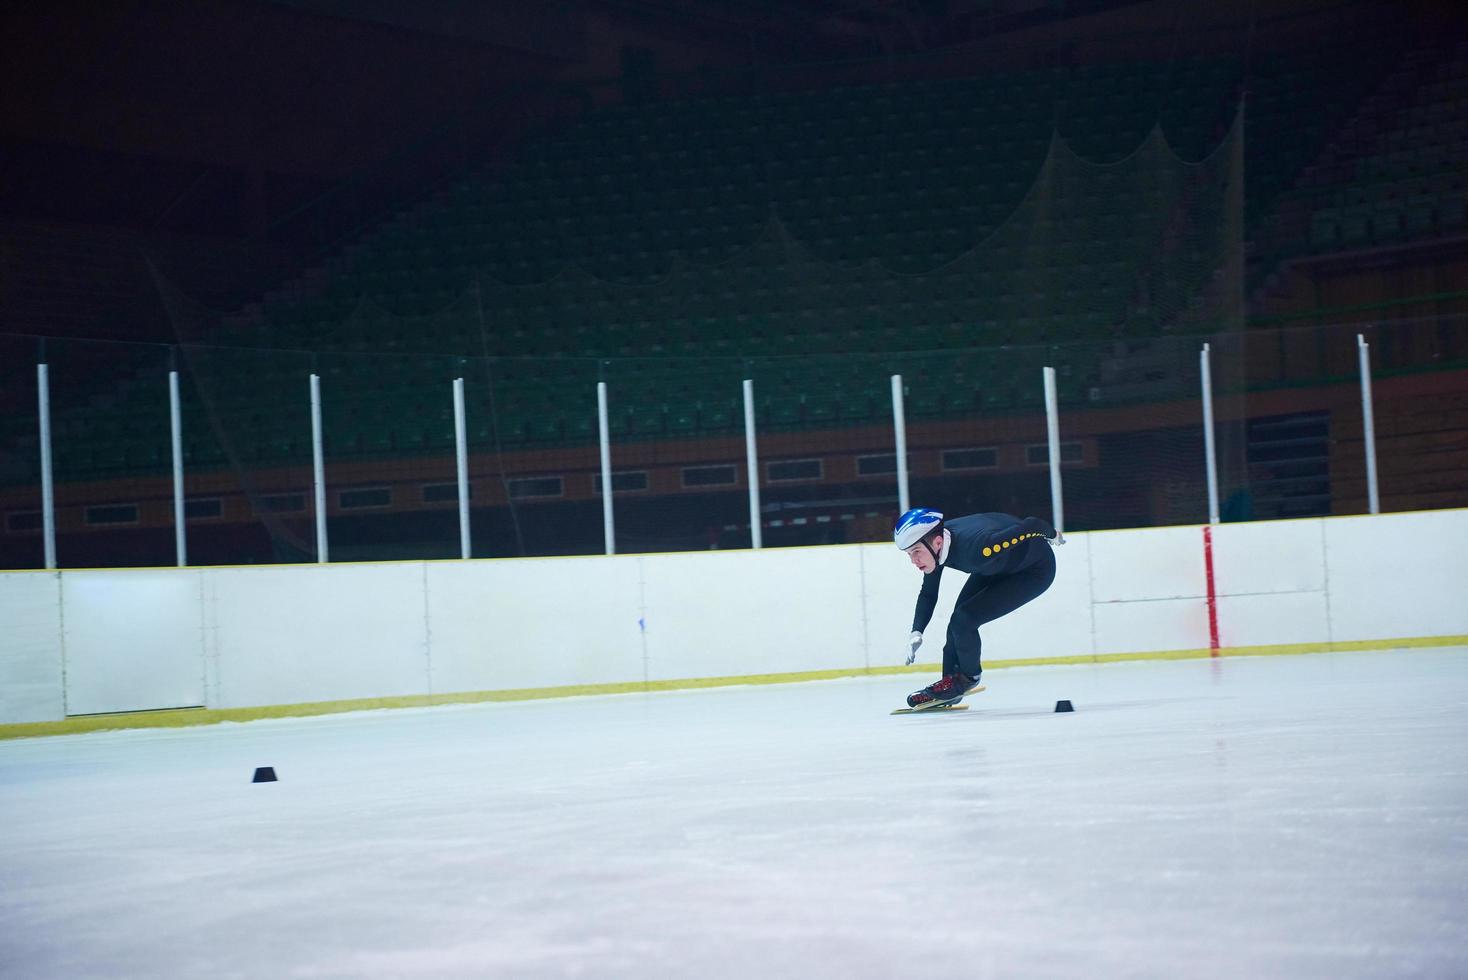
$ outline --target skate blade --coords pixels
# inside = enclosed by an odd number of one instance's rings
[[[900,715],[918,713],[928,713],[932,714],[955,711],[963,711],[968,710],[970,706],[965,704],[953,705],[947,703],[933,707],[903,708],[895,709],[890,713],[894,715]]]
[[[955,705],[950,702],[938,702],[934,701],[920,706],[895,709],[890,713],[894,715],[938,711],[966,710],[970,706],[959,704]],[[965,691],[962,697],[981,692],[986,689],[984,685],[979,684]]]

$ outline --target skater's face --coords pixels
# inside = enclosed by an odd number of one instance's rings
[[[942,541],[941,536],[936,535],[927,542],[920,542],[907,549],[906,553],[913,565],[924,574],[929,574],[938,566],[933,556],[933,552],[929,550],[929,545],[941,553]]]

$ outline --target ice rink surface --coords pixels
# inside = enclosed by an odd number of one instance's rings
[[[984,977],[1460,977],[1468,975],[1468,649],[1432,650],[991,670],[968,712],[895,717],[887,713],[927,677],[913,676],[408,710],[0,742],[0,977],[893,977],[953,974]],[[251,784],[254,767],[269,765],[280,782]],[[1060,698],[1075,702],[1075,714],[1052,713]]]

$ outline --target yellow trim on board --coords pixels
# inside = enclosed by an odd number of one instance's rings
[[[618,694],[684,690],[743,685],[795,683],[805,681],[932,672],[938,663],[782,673],[598,684],[427,695],[415,695],[226,709],[186,708],[81,716],[56,721],[0,725],[0,740],[124,729],[182,727],[277,718],[304,717],[357,711]],[[1468,634],[1383,640],[1343,641],[1220,648],[1216,655],[1229,657],[1295,655],[1401,649],[1468,646]],[[1163,660],[1207,659],[1216,653],[1208,648],[1065,656],[986,662],[985,670],[1027,666],[1051,666]]]

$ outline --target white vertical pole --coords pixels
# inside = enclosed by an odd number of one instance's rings
[[[613,493],[609,430],[608,401],[608,385],[604,382],[597,382],[598,419],[605,554],[612,555],[616,554],[613,507]]]
[[[1358,334],[1358,351],[1360,367],[1364,434],[1366,459],[1369,514],[1380,514],[1376,455],[1369,346],[1362,334]]]
[[[177,567],[187,567],[187,555],[184,500],[184,467],[182,453],[181,422],[181,406],[179,390],[179,373],[175,370],[170,370],[169,376],[170,412],[176,551]]]
[[[752,547],[756,549],[762,548],[762,531],[761,526],[757,451],[756,444],[754,397],[752,379],[743,379],[744,410],[746,435],[747,470]]]
[[[37,365],[42,491],[42,510],[45,566],[48,570],[57,568],[56,558],[53,467],[52,463],[48,365],[44,362]]]
[[[464,383],[464,378],[454,379],[453,387],[457,484],[461,549],[461,558],[468,560],[471,556],[470,510]]]
[[[1052,500],[1053,523],[1057,532],[1057,540],[1063,541],[1064,522],[1059,433],[1058,422],[1058,401],[1055,368],[1043,367],[1044,392],[1047,420],[1048,451]]]
[[[326,516],[326,503],[322,438],[320,383],[319,376],[313,373],[310,377],[311,415],[313,451],[313,470],[318,562],[323,564],[329,562]]]
[[[899,512],[904,513],[910,509],[909,480],[907,465],[907,446],[905,426],[905,409],[901,374],[895,374],[890,377],[895,436],[896,467],[899,501]]]
[[[1210,355],[1211,346],[1204,343],[1200,357],[1207,482],[1209,522],[1214,525],[1220,524],[1220,514],[1211,374]]]

